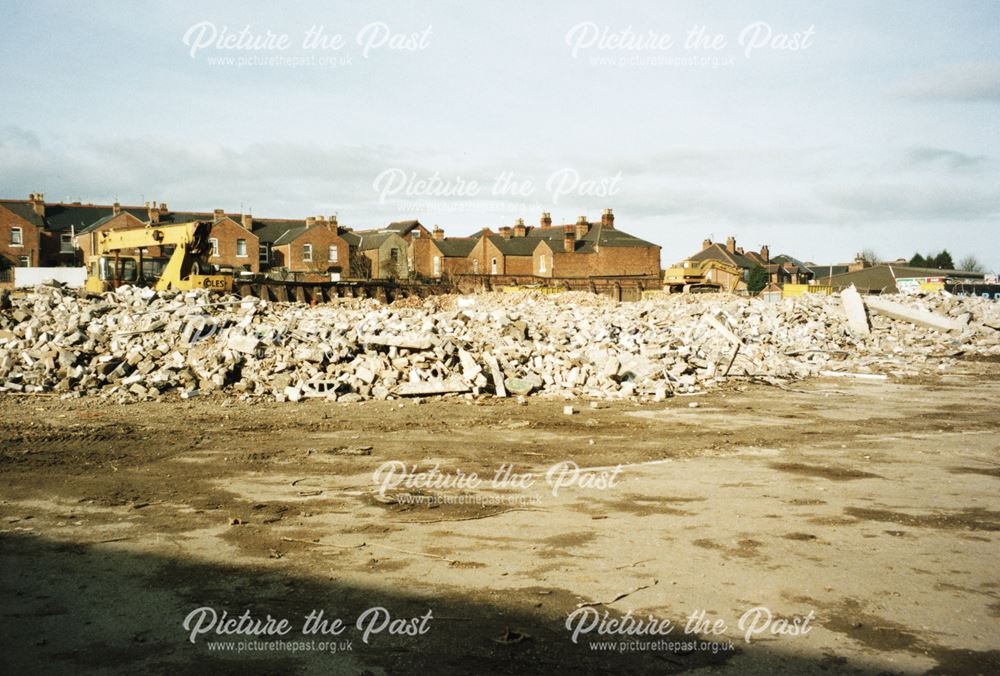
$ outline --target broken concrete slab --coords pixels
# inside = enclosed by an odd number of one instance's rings
[[[871,331],[864,302],[853,284],[850,288],[844,289],[841,293],[841,299],[842,307],[847,317],[849,329],[854,333],[860,335],[869,335]]]
[[[444,381],[414,382],[409,382],[403,383],[396,387],[395,392],[398,396],[427,396],[454,393],[463,393],[468,392],[473,388],[458,378],[451,378]]]
[[[964,327],[958,320],[922,309],[912,308],[901,303],[880,297],[873,296],[866,299],[866,306],[873,311],[895,319],[909,322],[916,325],[941,331],[959,331]]]

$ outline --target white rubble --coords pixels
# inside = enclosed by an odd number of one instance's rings
[[[446,395],[484,396],[536,395],[597,400],[636,399],[659,401],[671,396],[700,392],[734,378],[777,383],[825,373],[911,375],[945,368],[960,354],[1000,355],[1000,303],[986,299],[935,295],[874,300],[869,308],[870,333],[861,332],[857,298],[846,299],[854,330],[839,296],[808,295],[775,303],[723,294],[667,295],[630,304],[586,293],[540,294],[485,294],[468,297],[443,296],[384,305],[374,300],[348,299],[316,306],[220,296],[201,291],[159,294],[126,286],[97,298],[81,298],[54,285],[10,297],[10,307],[0,310],[0,392],[100,396],[119,401],[154,399],[167,394],[189,397],[224,392],[245,397],[295,401],[318,396],[341,401]]]

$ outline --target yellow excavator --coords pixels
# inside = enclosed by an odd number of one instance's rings
[[[735,266],[719,261],[710,259],[705,261],[686,261],[674,267],[665,270],[663,279],[664,289],[671,293],[699,293],[725,291],[734,291],[741,276],[741,270]],[[723,283],[722,279],[734,280],[727,285]],[[718,274],[716,271],[726,274]]]
[[[233,281],[231,276],[201,274],[208,267],[205,258],[210,249],[209,234],[212,224],[207,221],[194,221],[185,223],[160,225],[150,224],[143,228],[99,232],[95,255],[89,261],[86,288],[87,292],[100,293],[111,290],[123,284],[146,284],[156,277],[153,287],[156,291],[203,289],[224,292],[232,291]],[[174,250],[167,259],[143,257],[143,249],[151,247],[170,247]],[[137,255],[122,253],[130,250],[138,251]]]

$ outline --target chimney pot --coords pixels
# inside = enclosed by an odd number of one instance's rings
[[[444,231],[436,223],[432,232],[432,238],[436,240],[440,240],[444,239]]]
[[[251,214],[243,214],[241,218],[241,222],[243,226],[246,230],[252,230],[253,218]]]
[[[702,246],[702,250],[703,250],[707,249],[713,245],[712,240],[708,238],[707,238],[703,240]]]
[[[601,220],[602,226],[610,228],[614,228],[614,216],[613,212],[611,208],[607,208],[603,211]]]
[[[552,225],[552,218],[550,212],[543,212],[541,217],[540,224],[542,228],[550,228]]]
[[[729,253],[736,253],[736,240],[734,236],[728,236],[726,243],[726,248]]]
[[[310,227],[314,225],[315,223],[315,217],[311,216],[307,217],[306,216],[305,223],[306,227]]]

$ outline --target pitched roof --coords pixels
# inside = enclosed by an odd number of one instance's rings
[[[846,264],[840,264],[836,265],[812,265],[808,268],[812,270],[817,280],[829,278],[830,276],[848,273],[850,265]]]
[[[364,251],[376,249],[380,248],[386,241],[392,238],[399,238],[398,233],[391,231],[365,231],[359,232],[355,231],[353,234],[359,239],[356,245],[359,250]]]
[[[756,266],[757,264],[743,255],[736,253],[729,252],[724,245],[717,243],[713,243],[709,247],[704,248],[686,260],[695,261],[717,260],[745,269],[750,269]]]
[[[25,201],[13,200],[0,200],[0,205],[24,220],[38,227],[44,227],[44,221],[34,210],[33,206],[29,203]]]
[[[506,256],[531,256],[540,242],[536,239],[524,237],[515,237],[507,238],[497,235],[490,235],[486,237],[500,252]]]
[[[293,241],[306,232],[309,228],[304,225],[297,227],[292,227],[285,230],[273,240],[272,245],[277,246],[288,243]]]
[[[301,228],[305,226],[305,220],[281,219],[255,219],[253,226],[253,233],[257,235],[260,242],[273,244],[287,231],[296,228]]]
[[[117,217],[124,216],[130,216],[142,223],[146,223],[144,221],[133,214],[132,213],[124,211],[118,214],[109,214],[103,217],[83,228],[75,230],[76,234],[85,234],[98,228]]]
[[[49,230],[55,232],[73,229],[78,232],[86,228],[97,221],[114,214],[114,207],[110,205],[84,205],[55,203],[54,204],[46,203],[46,210],[45,221]],[[147,207],[123,207],[119,210],[129,213],[142,222],[146,222],[149,217]]]
[[[422,227],[422,224],[417,220],[408,220],[404,221],[398,221],[392,222],[384,229],[393,231],[401,235],[405,235],[413,229],[419,226]]]
[[[469,255],[477,243],[477,239],[469,237],[467,238],[455,238],[433,239],[431,240],[433,244],[441,253],[444,257],[465,257]]]
[[[885,293],[897,293],[898,289],[895,282],[896,278],[931,277],[970,279],[983,279],[984,274],[961,271],[880,264],[875,266],[833,276],[830,280],[830,285],[836,288],[845,288],[853,284],[861,291],[879,291]]]
[[[626,232],[610,226],[605,226],[599,222],[592,224],[582,241],[589,242],[602,247],[630,247],[647,248],[652,247],[659,248],[659,245],[641,239]]]

